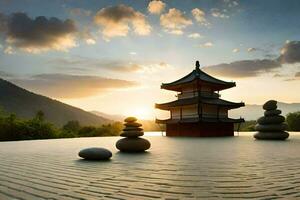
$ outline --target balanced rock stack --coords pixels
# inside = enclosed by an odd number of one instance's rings
[[[122,134],[119,136],[126,137],[116,142],[116,148],[124,152],[142,152],[150,148],[150,142],[147,140],[139,137],[144,135],[143,129],[140,127],[143,125],[137,122],[137,118],[133,117],[129,117],[124,120],[125,122],[125,129],[124,127]]]
[[[265,116],[261,117],[257,120],[258,124],[255,127],[256,131],[259,131],[253,136],[257,139],[274,140],[284,140],[288,138],[290,134],[284,131],[287,129],[287,124],[284,123],[285,119],[284,116],[280,115],[282,111],[277,109],[277,101],[273,100],[268,100],[263,106],[264,111],[265,109],[264,115]]]

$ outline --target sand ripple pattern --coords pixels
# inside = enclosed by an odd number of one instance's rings
[[[29,141],[9,142],[0,142],[0,200],[18,199],[23,200],[47,199],[56,200],[133,199],[247,199],[300,199],[300,136],[292,133],[288,141],[254,141],[252,135],[227,138],[184,138],[146,137],[153,145],[148,153],[132,155],[120,153],[114,148],[115,143],[119,138],[110,137],[102,138],[87,138]],[[89,162],[80,160],[76,155],[81,148],[100,146],[110,149],[114,154],[110,162]]]

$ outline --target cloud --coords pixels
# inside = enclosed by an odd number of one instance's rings
[[[252,52],[257,51],[257,48],[248,48],[247,50],[248,52]]]
[[[49,19],[43,16],[40,16],[33,19],[29,17],[24,13],[13,13],[12,15],[0,17],[0,30],[4,36],[7,44],[12,47],[15,47],[27,52],[34,53],[39,53],[43,51],[53,50],[64,51],[76,46],[75,37],[77,30],[74,21],[68,19],[64,21],[54,17],[50,18]]]
[[[90,16],[92,13],[92,11],[81,8],[71,8],[69,11],[70,14],[74,16],[80,16],[78,17],[85,16]]]
[[[0,70],[0,78],[5,78],[5,79],[13,77],[14,75],[10,73],[3,71]]]
[[[38,74],[40,75],[35,75],[29,78],[17,79],[12,79],[11,81],[20,86],[38,93],[48,96],[58,98],[81,98],[96,95],[101,93],[118,89],[122,89],[139,86],[137,82],[130,81],[118,79],[113,79],[96,76],[79,75],[59,74]]]
[[[205,12],[202,10],[198,8],[194,8],[191,12],[197,22],[201,24],[206,26],[209,25],[209,24],[206,19],[205,16]]]
[[[224,63],[216,65],[206,67],[202,68],[209,73],[216,75],[227,77],[243,78],[248,77],[254,77],[266,72],[271,72],[281,67],[281,65],[278,61],[274,60],[264,59],[257,59],[255,60],[245,60],[237,61],[229,63]]]
[[[164,28],[166,32],[173,34],[179,35],[183,34],[183,29],[192,24],[193,24],[191,20],[186,17],[181,11],[175,8],[171,8],[168,12],[160,16],[160,23],[163,28]]]
[[[15,53],[14,49],[10,46],[8,46],[4,49],[4,53],[7,54],[15,54]]]
[[[235,7],[239,5],[238,1],[234,0],[224,0],[224,4],[225,2],[229,8]]]
[[[240,50],[241,49],[235,48],[231,51],[234,53],[238,53]]]
[[[202,36],[198,33],[192,33],[188,35],[189,38],[198,39],[196,38],[201,38]]]
[[[142,62],[125,60],[100,59],[91,58],[77,56],[75,57],[63,58],[59,58],[51,60],[47,63],[61,70],[74,71],[88,71],[98,69],[109,71],[126,73],[141,72],[150,73],[154,72],[158,70],[165,69],[172,66],[164,62],[152,61],[146,61]]]
[[[213,43],[211,42],[207,42],[199,46],[207,48],[213,47]]]
[[[166,4],[163,2],[159,0],[152,0],[154,1],[150,1],[148,7],[148,11],[152,14],[160,14],[165,8]]]
[[[280,56],[279,56],[278,60],[282,63],[292,64],[300,62],[300,41],[287,41],[281,50]]]
[[[222,12],[221,10],[217,8],[213,8],[212,10],[211,8],[211,14],[213,17],[220,18],[229,18],[229,15],[226,14],[226,10],[227,11],[225,8]]]
[[[130,25],[131,25],[135,34],[140,35],[149,35],[151,31],[151,27],[146,18],[141,12],[136,11],[131,7],[122,4],[120,5],[103,8],[97,12],[94,18],[94,22],[98,25],[102,27],[102,32],[104,39],[108,40],[113,37],[127,36],[130,29]]]

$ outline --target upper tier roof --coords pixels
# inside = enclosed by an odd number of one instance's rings
[[[204,98],[203,96],[200,100],[196,95],[196,97],[181,99],[180,99],[170,102],[159,104],[155,104],[155,107],[159,109],[166,110],[170,110],[170,108],[174,107],[178,107],[192,105],[200,103],[206,104],[217,105],[230,108],[231,109],[237,108],[245,106],[246,105],[242,102],[239,103],[227,101],[222,99],[217,98],[213,99],[209,98]]]
[[[180,79],[170,83],[163,83],[161,86],[162,89],[172,90],[176,91],[180,91],[182,85],[184,85],[192,82],[196,80],[199,80],[208,84],[213,85],[220,90],[230,88],[235,86],[236,85],[235,82],[228,82],[215,78],[204,72],[200,69],[200,66],[198,60],[196,63],[196,67],[192,72]]]

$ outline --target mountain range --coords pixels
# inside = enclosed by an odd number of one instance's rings
[[[11,113],[15,113],[19,117],[27,119],[33,117],[40,110],[44,112],[46,120],[54,124],[59,127],[65,124],[71,120],[75,120],[79,121],[81,125],[99,125],[109,123],[113,121],[111,120],[94,114],[58,101],[29,91],[13,84],[12,83],[0,78],[0,108],[6,112]]]
[[[246,104],[245,107],[242,107],[238,109],[234,109],[229,111],[229,116],[235,118],[243,117],[246,121],[253,120],[255,120],[260,117],[263,116],[264,112],[262,105],[248,104]],[[289,113],[292,112],[300,111],[300,103],[290,103],[278,102],[277,105],[278,109],[279,109],[282,111],[282,115],[285,116]]]
[[[126,117],[122,115],[112,115],[98,111],[85,111],[81,109],[61,102],[29,91],[18,86],[10,82],[0,78],[0,108],[6,112],[10,113],[14,113],[19,117],[27,119],[33,117],[40,109],[44,112],[46,120],[60,127],[71,120],[75,120],[79,121],[81,125],[93,125],[95,126],[108,123],[115,121],[122,121]],[[237,109],[229,110],[229,116],[236,118],[242,117],[246,120],[255,120],[263,115],[262,105],[245,105],[247,106]],[[290,103],[278,102],[278,107],[284,116],[290,112],[300,111],[300,103]],[[160,127],[151,120],[140,120],[143,124],[144,130],[160,130]]]

